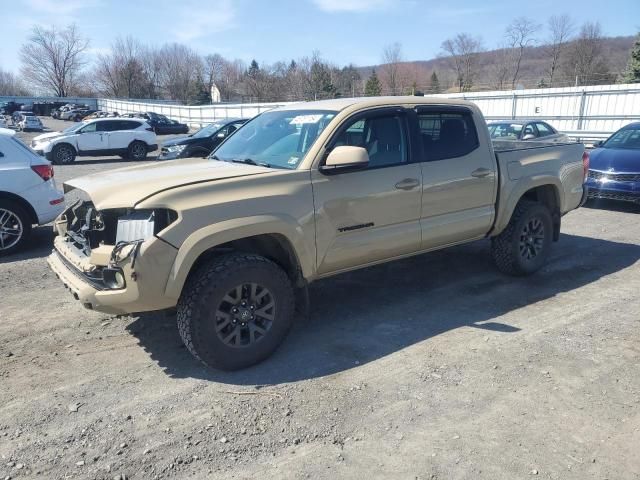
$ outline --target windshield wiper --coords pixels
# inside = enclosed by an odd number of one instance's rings
[[[208,159],[220,161],[220,160],[217,156],[217,155],[213,154],[215,155],[210,155],[208,158]]]
[[[267,168],[271,168],[271,165],[265,162],[256,162],[252,159],[250,158],[247,158],[243,159],[233,159],[232,162],[237,163],[242,163],[251,165],[267,167]]]

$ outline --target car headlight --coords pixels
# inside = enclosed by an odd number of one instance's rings
[[[188,145],[174,145],[167,147],[167,151],[171,153],[179,153],[183,151],[187,146]]]

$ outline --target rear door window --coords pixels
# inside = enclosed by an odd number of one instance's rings
[[[445,107],[441,109],[431,107],[419,108],[418,113],[419,133],[424,153],[424,161],[433,161],[459,157],[470,153],[479,147],[479,142],[474,122],[470,111],[466,109],[449,109]]]

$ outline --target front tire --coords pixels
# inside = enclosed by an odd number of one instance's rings
[[[12,254],[24,246],[31,233],[31,218],[21,205],[8,200],[0,200],[0,256]]]
[[[505,273],[516,276],[523,276],[531,274],[538,270],[545,264],[550,252],[553,234],[553,223],[551,213],[545,205],[528,200],[521,200],[517,205],[508,226],[497,236],[492,239],[492,256],[499,270]]]
[[[148,151],[147,146],[144,142],[140,141],[133,141],[129,146],[127,152],[127,158],[134,161],[139,161],[144,160],[147,156]]]
[[[262,361],[275,351],[287,335],[293,322],[294,308],[294,292],[289,278],[281,268],[270,260],[258,255],[234,253],[218,257],[200,267],[190,278],[183,291],[177,307],[177,323],[182,340],[190,352],[207,366],[223,370],[235,370],[247,367]]]
[[[61,144],[55,146],[52,151],[52,163],[57,165],[61,165],[70,164],[74,162],[76,156],[76,152],[70,145],[66,144]]]

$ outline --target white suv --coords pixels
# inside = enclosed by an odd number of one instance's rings
[[[64,210],[64,194],[57,189],[53,176],[53,168],[48,161],[32,152],[26,145],[16,138],[14,130],[0,129],[0,255],[9,254],[20,248],[28,238],[33,224],[43,225],[55,219]]]
[[[41,121],[37,116],[33,115],[23,115],[18,124],[18,129],[22,131],[33,130],[43,131],[44,127]]]
[[[75,125],[61,132],[56,132],[39,135],[33,139],[31,146],[38,154],[42,155],[55,164],[68,164],[73,162],[77,156],[103,156],[116,155],[133,160],[144,160],[148,153],[158,149],[156,136],[151,127],[142,119],[126,119],[115,118],[111,119],[96,119]]]

